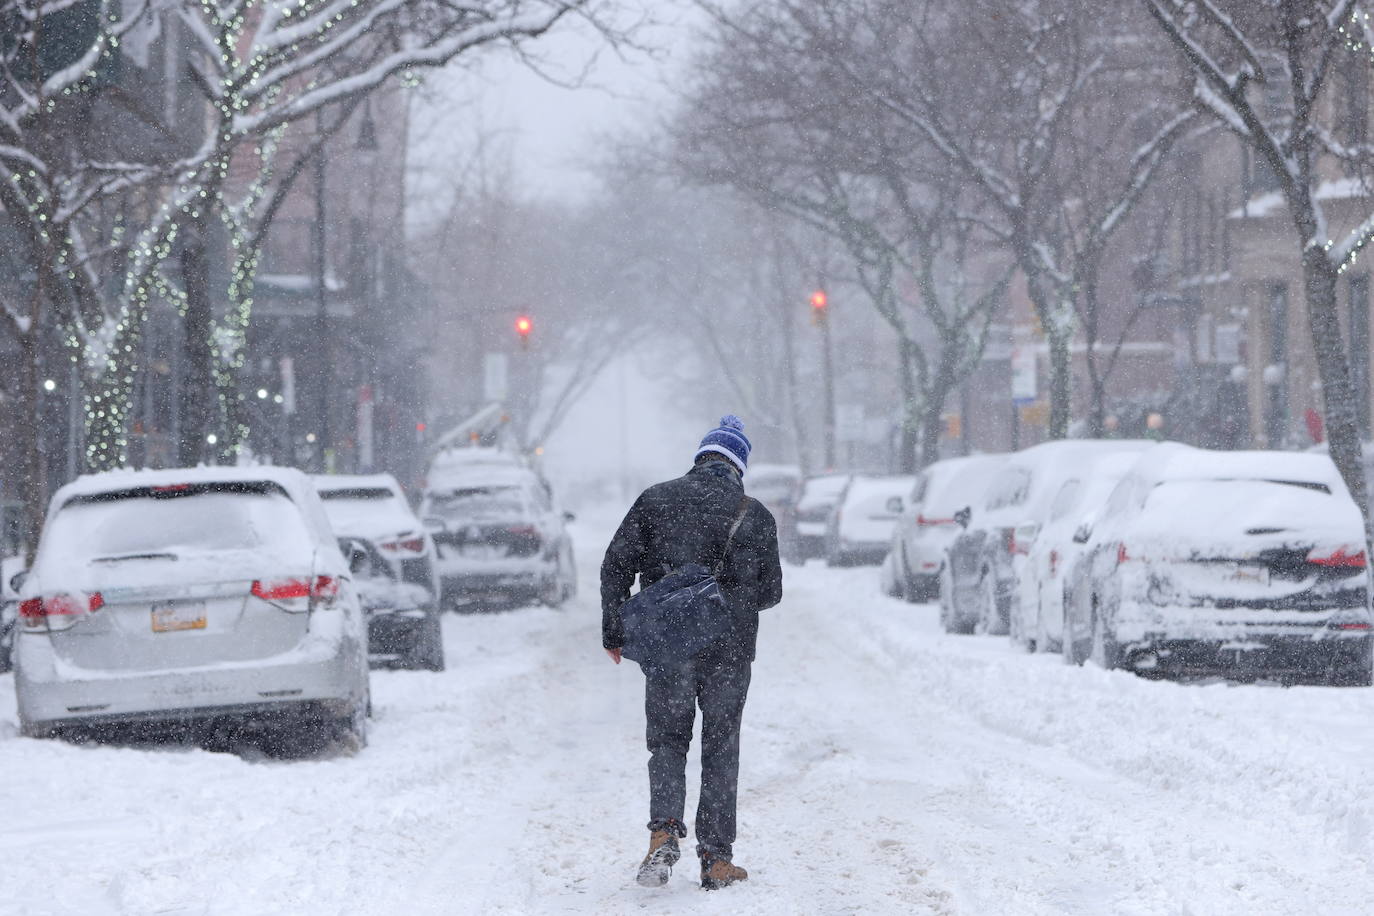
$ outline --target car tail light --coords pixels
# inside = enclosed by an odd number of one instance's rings
[[[1132,559],[1125,544],[1122,543],[1118,545],[1117,558],[1117,563],[1118,565],[1126,563]]]
[[[1049,555],[1049,570],[1051,577],[1057,575],[1057,569],[1059,561],[1059,555],[1057,551],[1052,549]]]
[[[104,605],[103,595],[99,592],[87,594],[62,594],[24,600],[19,604],[18,615],[26,628],[35,629],[46,625],[50,629],[65,629],[84,617],[101,609]]]
[[[385,551],[395,553],[404,552],[423,553],[424,549],[424,541],[422,537],[414,537],[379,543],[378,547]]]
[[[252,583],[251,593],[258,598],[288,610],[307,610],[318,602],[331,603],[337,595],[339,587],[337,579],[329,576],[317,576],[313,580],[306,578],[302,579],[256,580]]]
[[[946,525],[950,525],[955,524],[955,519],[951,518],[947,519],[928,518],[918,513],[916,521],[918,526],[924,527]]]
[[[523,536],[537,536],[538,530],[535,526],[527,525],[521,525],[519,526],[511,526],[506,529],[508,533]]]
[[[1367,631],[1371,629],[1370,622],[1351,622],[1344,622],[1332,625],[1332,629],[1348,631]]]
[[[1343,546],[1331,552],[1315,549],[1308,554],[1307,561],[1315,565],[1340,568],[1364,568],[1367,564],[1366,552],[1362,549],[1357,550]]]

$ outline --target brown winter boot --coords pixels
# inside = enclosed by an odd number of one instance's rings
[[[730,860],[706,854],[701,854],[701,886],[707,890],[716,890],[747,879],[748,875],[746,870],[733,864]]]
[[[668,882],[672,868],[680,859],[678,840],[679,835],[685,835],[685,831],[678,822],[671,821],[660,824],[656,822],[650,826],[651,833],[649,850],[638,869],[637,884],[646,887],[662,887]]]

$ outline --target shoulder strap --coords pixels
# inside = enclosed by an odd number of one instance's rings
[[[738,510],[730,527],[720,560],[713,567],[712,572],[713,576],[719,576],[723,570],[731,545],[749,510],[749,498],[747,495],[741,498]]]

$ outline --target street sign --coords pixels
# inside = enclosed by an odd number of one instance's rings
[[[508,391],[509,361],[507,354],[498,352],[488,352],[484,358],[484,399],[488,402],[502,402],[506,399]]]

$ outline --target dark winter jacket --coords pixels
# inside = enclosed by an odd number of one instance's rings
[[[718,580],[727,603],[735,615],[735,626],[728,638],[732,653],[753,660],[760,611],[778,604],[783,594],[776,524],[770,512],[756,500],[744,497],[744,487],[733,470],[722,461],[699,464],[682,477],[651,486],[635,501],[608,548],[600,571],[603,615],[603,646],[608,649],[621,648],[625,640],[618,610],[628,598],[637,574],[642,589],[672,570],[694,562],[710,567],[719,560],[730,529],[743,501],[747,503],[746,515],[736,534]]]

